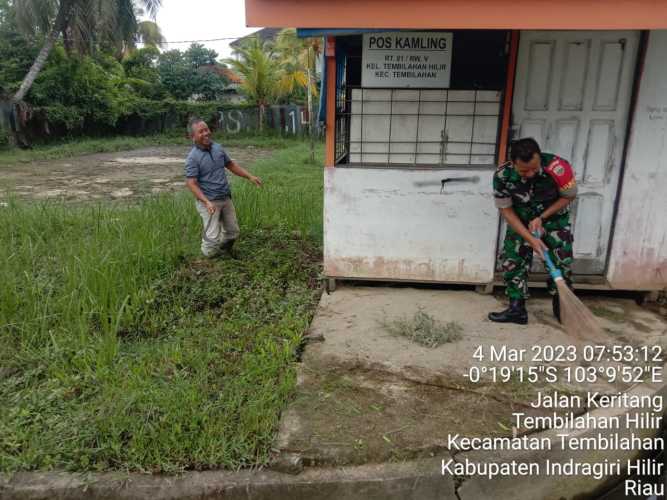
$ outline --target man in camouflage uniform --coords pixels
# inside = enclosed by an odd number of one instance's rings
[[[573,240],[570,222],[569,205],[575,199],[577,190],[574,172],[567,161],[552,154],[542,153],[536,141],[530,138],[514,141],[511,147],[510,161],[499,168],[493,179],[494,196],[496,205],[507,222],[507,229],[503,245],[502,265],[507,295],[510,301],[509,307],[501,312],[489,314],[489,319],[496,322],[527,323],[525,300],[528,296],[527,279],[534,251],[541,255],[548,250],[554,264],[561,270],[569,286],[573,256],[572,247]],[[553,308],[555,316],[560,320],[559,303],[555,284],[550,277],[547,283],[549,292],[553,295]],[[541,235],[540,239],[533,236],[536,231]]]

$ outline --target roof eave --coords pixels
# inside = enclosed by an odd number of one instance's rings
[[[246,22],[248,26],[322,28],[410,29],[548,29],[588,30],[667,29],[667,2],[660,0],[546,0],[414,0],[407,9],[404,0],[334,0],[246,0]]]

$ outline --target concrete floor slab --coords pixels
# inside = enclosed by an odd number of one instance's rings
[[[281,453],[302,458],[304,466],[358,464],[441,456],[447,452],[447,436],[453,432],[466,436],[508,436],[512,434],[510,418],[516,407],[533,415],[547,412],[529,406],[539,392],[557,390],[574,393],[594,390],[612,394],[628,389],[630,384],[600,382],[592,384],[552,384],[523,381],[513,374],[507,382],[493,382],[487,378],[473,384],[463,375],[473,366],[555,366],[559,369],[584,365],[579,361],[533,362],[531,352],[534,346],[569,345],[575,343],[552,316],[550,297],[544,295],[533,298],[529,304],[529,324],[525,326],[496,324],[486,319],[488,311],[504,309],[504,299],[464,290],[445,290],[376,286],[346,286],[329,295],[324,294],[308,334],[308,340],[298,371],[299,380],[296,398],[284,414],[276,446]],[[598,317],[611,345],[664,345],[667,334],[667,321],[659,315],[644,309],[627,299],[592,297],[583,300]],[[410,318],[420,309],[443,324],[454,322],[462,332],[461,339],[435,348],[425,347],[388,331],[386,325],[398,318]],[[477,361],[472,357],[479,345],[510,348],[527,353],[521,361],[495,360]],[[587,408],[564,408],[557,411],[585,412]]]
[[[309,332],[313,337],[326,340],[308,347],[303,359],[308,362],[355,365],[378,368],[400,374],[410,372],[427,377],[420,381],[428,381],[429,376],[459,377],[476,362],[471,358],[479,345],[502,347],[527,351],[526,359],[511,364],[527,366],[531,364],[531,350],[536,346],[572,345],[577,341],[567,335],[551,313],[551,298],[545,295],[529,300],[529,324],[524,326],[512,324],[496,324],[487,319],[488,312],[505,308],[505,299],[464,290],[442,290],[407,288],[349,286],[340,288],[335,293],[323,296]],[[584,299],[585,304],[594,312],[608,336],[607,344],[652,345],[666,341],[667,323],[664,318],[637,305],[632,300],[595,297]],[[395,336],[386,330],[382,322],[413,316],[420,308],[442,323],[454,322],[462,327],[463,339],[434,348],[423,347],[405,338]],[[489,366],[508,365],[507,361],[494,362],[486,358],[484,365]]]

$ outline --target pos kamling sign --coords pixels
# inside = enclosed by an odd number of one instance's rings
[[[382,33],[364,34],[363,40],[362,79],[362,87],[416,88],[448,88],[450,84],[452,52],[452,33],[393,32],[395,33]]]

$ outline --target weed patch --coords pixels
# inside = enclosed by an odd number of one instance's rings
[[[418,344],[430,348],[434,348],[444,344],[456,341],[462,338],[463,328],[458,322],[450,322],[443,324],[437,320],[420,308],[411,318],[405,317],[392,320],[383,320],[379,322],[387,331],[394,335],[405,337]]]

